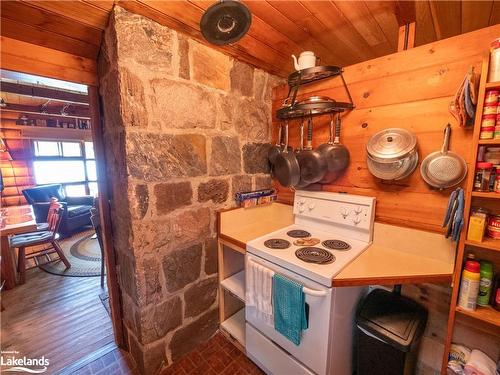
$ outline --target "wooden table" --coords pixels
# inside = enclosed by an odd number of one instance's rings
[[[10,289],[16,286],[17,282],[17,269],[15,265],[15,259],[14,252],[10,249],[8,237],[11,235],[19,234],[36,231],[37,225],[32,208],[30,205],[21,206],[2,208],[6,211],[1,216],[5,225],[0,226],[1,250],[1,270],[2,280],[5,280],[4,289]]]

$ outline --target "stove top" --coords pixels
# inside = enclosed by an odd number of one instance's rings
[[[318,243],[314,246],[304,245],[302,241],[295,240],[287,235],[288,231],[298,229],[305,230],[303,225],[293,224],[290,226],[268,234],[247,243],[247,252],[268,260],[274,263],[311,279],[324,285],[331,286],[332,278],[364,251],[368,247],[369,243],[353,239],[339,237],[334,233],[322,231],[308,226],[306,231],[310,232],[313,239],[319,239]],[[323,245],[323,243],[329,244],[334,237],[336,241],[348,243],[350,250],[333,250]],[[266,245],[277,240],[283,241],[289,244],[287,248],[272,249]],[[326,256],[329,258],[324,262],[314,261],[312,257]],[[331,254],[331,259],[326,255]]]
[[[294,204],[294,224],[248,242],[246,249],[249,254],[253,254],[326,286],[331,287],[332,279],[346,266],[356,258],[371,244],[375,211],[375,198],[344,194],[325,192],[311,192],[296,190]]]

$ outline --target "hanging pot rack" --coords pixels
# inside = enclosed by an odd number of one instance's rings
[[[289,91],[282,107],[278,109],[276,114],[278,119],[290,119],[333,113],[339,113],[347,110],[351,110],[355,107],[350,93],[342,73],[344,69],[334,66],[318,66],[297,71],[289,75],[288,80]],[[310,103],[306,102],[298,102],[296,100],[298,89],[303,85],[322,80],[331,77],[340,77],[350,102],[340,102],[332,99]]]

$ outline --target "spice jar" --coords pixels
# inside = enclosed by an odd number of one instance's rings
[[[500,239],[500,215],[492,215],[488,217],[487,235],[490,237],[496,239]]]
[[[492,164],[496,165],[500,164],[500,147],[488,147],[484,155],[484,161],[487,162],[494,163]]]
[[[500,125],[496,125],[498,126],[495,126],[494,135],[494,139],[500,139]]]
[[[483,108],[483,114],[484,116],[491,115],[495,115],[495,119],[496,118],[497,110],[497,104],[493,105],[491,105],[485,106]]]
[[[496,124],[497,116],[499,115],[495,114],[496,115],[490,114],[492,115],[485,115],[482,117],[481,126],[482,128],[487,127],[494,127]]]
[[[488,82],[495,82],[500,81],[500,38],[494,40],[490,45],[490,60],[489,69]]]
[[[492,126],[490,127],[481,127],[480,135],[480,139],[493,139],[495,128],[496,127]]]
[[[498,100],[499,92],[498,90],[487,90],[485,94],[484,105],[486,106],[493,105],[497,105]]]
[[[500,169],[497,169],[498,165],[493,165],[490,176],[489,180],[489,184],[488,191],[494,191],[494,188],[497,174],[500,174]]]
[[[495,193],[499,193],[500,195],[500,173],[497,173],[496,176],[495,180],[494,191]]]
[[[477,162],[474,179],[474,191],[489,191],[489,182],[493,165],[492,163],[486,162]]]

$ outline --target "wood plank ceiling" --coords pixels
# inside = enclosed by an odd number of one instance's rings
[[[416,46],[500,23],[500,1],[484,1],[250,1],[244,1],[252,12],[253,22],[248,34],[235,45],[217,48],[228,54],[263,69],[284,77],[293,70],[290,55],[299,53],[303,50],[313,50],[321,59],[322,63],[345,66],[396,52],[399,25],[416,20]],[[112,7],[117,4],[132,12],[144,15],[160,23],[185,33],[200,41],[204,41],[199,30],[199,22],[204,10],[214,2],[202,0],[176,1],[117,0],[101,1],[1,1],[1,34],[7,37],[71,53],[82,57],[97,58],[103,30],[106,26]]]

